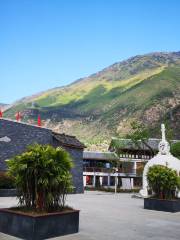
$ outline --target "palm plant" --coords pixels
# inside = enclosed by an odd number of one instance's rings
[[[67,194],[72,188],[70,171],[72,167],[72,162],[69,155],[66,151],[61,148],[54,148],[48,145],[40,145],[36,144],[29,147],[26,152],[13,158],[8,161],[9,170],[9,174],[15,178],[15,183],[18,193],[19,202],[21,206],[26,206],[27,208],[34,209],[40,211],[49,211],[64,208]]]

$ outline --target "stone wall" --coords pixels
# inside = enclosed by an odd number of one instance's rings
[[[72,158],[74,165],[73,169],[72,170],[73,181],[75,188],[76,186],[75,192],[82,193],[84,191],[83,182],[83,161],[79,160],[82,159],[83,159],[83,151],[81,149],[77,149],[66,147],[65,149],[69,152]]]
[[[55,147],[61,145],[53,139],[52,132],[50,129],[34,126],[27,124],[17,122],[4,119],[0,119],[0,138],[1,138],[6,136],[12,140],[9,142],[0,142],[0,171],[5,171],[7,168],[5,160],[10,158],[23,152],[27,149],[27,146],[35,143],[44,144],[49,144]],[[70,154],[74,163],[74,169],[72,170],[73,180],[74,185],[77,193],[83,192],[83,149],[79,149],[74,147],[64,147]]]
[[[53,139],[53,146],[56,147],[60,146],[68,152],[69,152],[70,155],[73,162],[74,166],[71,172],[72,174],[72,176],[73,184],[75,188],[75,192],[78,193],[82,193],[84,192],[83,179],[83,149],[80,149],[68,146],[61,146],[57,140],[55,139]]]
[[[4,160],[8,159],[25,151],[28,145],[30,145],[34,143],[45,144],[52,144],[51,130],[43,128],[37,127],[31,125],[18,123],[18,122],[1,119],[0,122],[0,138],[6,136],[12,140],[9,142],[0,142],[0,167],[1,171],[6,169],[6,165]]]

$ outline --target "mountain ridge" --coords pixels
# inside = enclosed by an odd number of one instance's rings
[[[63,131],[67,133],[77,135],[81,140],[90,144],[102,142],[117,134],[123,136],[130,131],[130,123],[134,120],[141,121],[151,129],[156,138],[158,135],[155,130],[161,121],[167,121],[170,126],[175,130],[174,137],[179,138],[178,122],[180,98],[179,99],[180,85],[180,52],[157,52],[142,55],[138,55],[123,61],[115,63],[87,77],[79,79],[68,85],[63,87],[59,87],[28,97],[16,102],[11,108],[6,111],[6,116],[13,118],[15,112],[19,110],[24,113],[26,121],[33,121],[36,117],[38,113],[41,113],[45,125],[55,128],[58,131]]]

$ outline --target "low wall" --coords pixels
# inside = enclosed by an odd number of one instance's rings
[[[15,189],[0,189],[0,197],[13,197],[17,196],[17,190]]]

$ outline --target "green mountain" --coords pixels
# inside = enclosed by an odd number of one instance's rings
[[[85,142],[89,144],[107,141],[114,135],[124,136],[130,129],[130,123],[134,120],[142,121],[145,124],[152,130],[152,137],[158,136],[158,130],[160,122],[165,121],[174,129],[174,137],[179,138],[180,130],[180,124],[178,120],[180,112],[180,52],[176,52],[166,53],[159,52],[149,54],[136,56],[124,61],[116,63],[88,77],[80,79],[68,86],[52,89],[30,97],[28,97],[16,102],[11,108],[6,111],[6,116],[13,118],[16,111],[22,111],[24,115],[24,119],[27,121],[36,119],[38,113],[40,113],[45,122],[46,126],[52,127],[62,132],[75,135]]]

